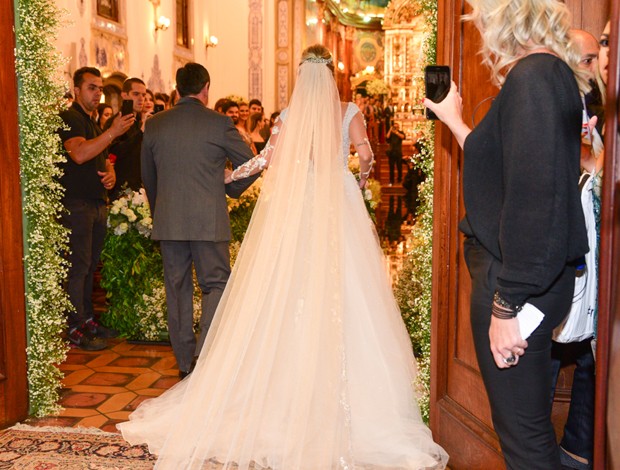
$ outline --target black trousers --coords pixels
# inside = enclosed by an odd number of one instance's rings
[[[568,265],[544,294],[527,300],[546,314],[544,320],[528,339],[528,347],[516,366],[502,370],[495,365],[490,349],[489,332],[492,300],[502,263],[486,250],[474,237],[465,240],[464,253],[472,280],[471,309],[471,323],[478,362],[490,403],[494,428],[498,435],[508,470],[560,470],[559,450],[551,420],[551,404],[549,398],[552,377],[551,361],[552,331],[568,313],[572,300],[574,285],[575,268]]]
[[[68,325],[69,331],[81,327],[85,321],[93,317],[92,297],[94,274],[103,248],[106,232],[107,211],[104,200],[88,199],[76,199],[66,198],[63,203],[68,212],[62,215],[62,224],[71,230],[69,238],[69,245],[70,253],[66,254],[70,265],[68,272],[66,287],[67,293],[74,308],[68,315]]]

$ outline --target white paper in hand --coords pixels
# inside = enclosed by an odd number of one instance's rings
[[[522,339],[526,340],[540,324],[544,317],[543,312],[533,305],[529,303],[525,303],[522,309],[518,314],[517,317],[519,324],[520,331]]]

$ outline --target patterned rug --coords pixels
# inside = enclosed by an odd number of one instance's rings
[[[157,458],[150,454],[145,446],[131,446],[118,434],[104,432],[94,428],[34,427],[20,424],[0,432],[0,469],[39,470],[97,470],[101,469],[130,470],[152,469]]]

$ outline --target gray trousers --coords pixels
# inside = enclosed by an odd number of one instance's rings
[[[189,372],[194,357],[199,355],[208,330],[230,274],[230,259],[228,242],[190,241],[160,241],[163,263],[168,315],[168,325],[171,343],[180,371]],[[193,329],[193,287],[192,264],[195,269],[199,286],[202,292],[202,313],[200,323],[200,332],[198,342]]]

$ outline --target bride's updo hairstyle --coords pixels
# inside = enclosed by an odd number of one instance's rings
[[[300,65],[304,63],[304,62],[321,63],[325,64],[333,73],[335,70],[333,63],[333,58],[331,52],[324,46],[320,44],[315,44],[305,49],[302,54],[301,59]]]

